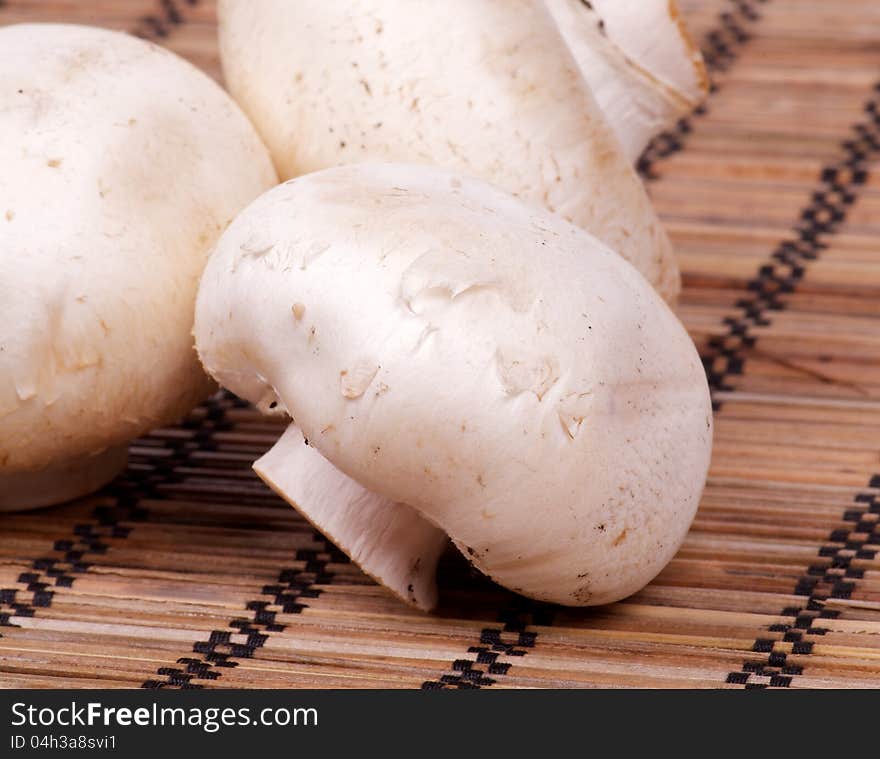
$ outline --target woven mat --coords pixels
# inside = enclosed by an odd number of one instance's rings
[[[873,0],[684,0],[681,5],[705,51],[715,86],[706,106],[650,148],[639,166],[679,252],[686,284],[680,312],[703,355],[716,403],[716,443],[709,481],[696,522],[678,556],[650,586],[623,603],[578,611],[528,602],[481,579],[451,553],[442,563],[442,609],[432,616],[411,610],[373,583],[256,479],[249,465],[279,435],[281,427],[228,396],[216,396],[175,428],[160,429],[133,444],[127,474],[98,497],[39,512],[0,516],[0,687],[334,687],[471,688],[623,686],[787,688],[880,686],[880,181],[876,174],[880,152],[880,4]],[[111,26],[157,40],[219,78],[214,2],[199,0],[0,0],[0,23],[60,20]]]

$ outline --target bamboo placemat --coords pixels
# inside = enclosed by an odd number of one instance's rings
[[[442,610],[431,616],[409,609],[374,584],[255,478],[249,466],[282,429],[229,396],[217,395],[177,427],[155,431],[132,445],[128,473],[100,496],[48,510],[0,517],[0,686],[49,687],[758,687],[879,687],[880,679],[880,180],[876,175],[880,146],[880,5],[874,0],[685,0],[681,6],[705,52],[715,85],[706,107],[653,144],[639,165],[678,250],[686,281],[680,312],[704,358],[716,405],[716,442],[710,478],[696,522],[678,556],[650,586],[625,602],[597,609],[567,610],[522,600],[479,577],[451,553],[442,563]],[[73,21],[125,29],[166,45],[219,78],[213,1],[199,0],[0,0],[0,22]]]

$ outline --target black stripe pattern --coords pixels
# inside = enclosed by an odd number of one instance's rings
[[[318,598],[322,591],[316,586],[329,584],[333,579],[333,574],[327,566],[331,563],[348,563],[348,557],[328,543],[319,533],[315,533],[315,540],[323,546],[323,550],[299,550],[295,556],[296,561],[305,563],[302,568],[282,569],[279,574],[276,583],[264,586],[259,597],[246,603],[247,616],[235,617],[227,624],[227,629],[211,631],[206,640],[194,642],[192,651],[194,655],[178,658],[174,667],[161,667],[156,671],[159,677],[146,680],[140,687],[150,689],[174,687],[185,689],[199,689],[205,686],[197,680],[210,681],[219,679],[225,669],[237,667],[240,659],[252,658],[257,650],[263,647],[272,633],[284,632],[286,626],[276,621],[277,613],[298,614],[308,607],[306,600]]]
[[[818,185],[789,238],[780,242],[771,255],[771,262],[761,267],[756,275],[748,283],[749,294],[737,302],[738,314],[725,318],[726,334],[714,337],[709,341],[709,349],[702,358],[710,386],[714,391],[731,392],[730,377],[743,373],[747,352],[755,346],[756,338],[751,332],[755,328],[771,325],[771,313],[786,309],[785,296],[794,292],[805,275],[810,263],[818,259],[828,244],[828,238],[836,233],[847,218],[849,211],[868,179],[870,161],[880,155],[880,83],[865,105],[865,120],[852,127],[851,135],[841,143],[842,154],[839,160],[821,169]],[[713,404],[717,411],[721,404],[716,399]]]
[[[159,441],[163,447],[170,448],[170,454],[160,457],[131,456],[127,470],[96,496],[104,501],[93,509],[90,521],[75,524],[67,537],[56,540],[50,551],[32,561],[29,570],[20,574],[16,582],[23,587],[0,589],[0,626],[16,626],[15,617],[33,617],[37,609],[51,607],[57,589],[74,587],[75,579],[90,570],[89,559],[106,553],[114,542],[128,537],[135,525],[146,520],[149,515],[141,502],[145,500],[166,498],[162,488],[180,481],[176,469],[188,465],[191,453],[213,445],[211,438],[215,431],[229,426],[224,419],[224,406],[230,402],[218,396],[205,402],[200,410],[183,421],[182,426],[192,431],[191,437]],[[147,445],[155,442],[148,437],[133,443]]]
[[[474,689],[494,685],[501,676],[507,675],[513,663],[528,653],[536,644],[538,632],[526,628],[537,626],[551,626],[555,607],[513,595],[509,604],[504,607],[498,617],[499,624],[482,628],[478,641],[467,649],[467,656],[454,660],[449,671],[437,679],[424,682],[421,689],[432,690],[448,688],[463,689]]]
[[[135,26],[131,31],[133,35],[150,40],[163,40],[168,38],[175,29],[183,24],[186,20],[183,9],[196,7],[200,0],[158,0],[155,12],[143,16],[138,19]]]
[[[851,134],[842,143],[840,160],[822,169],[817,188],[794,228],[792,237],[780,243],[772,254],[773,262],[762,267],[748,285],[751,294],[737,303],[742,314],[727,318],[728,334],[711,339],[708,352],[702,357],[712,391],[730,391],[729,378],[743,372],[747,352],[754,347],[757,337],[750,332],[756,326],[771,324],[771,313],[786,309],[785,296],[793,292],[806,274],[809,264],[819,258],[830,237],[838,231],[868,180],[870,161],[880,156],[880,86],[879,82],[864,107],[865,119],[852,127]],[[802,674],[804,666],[791,660],[812,653],[814,637],[826,634],[820,619],[835,618],[840,612],[824,608],[823,601],[829,598],[849,598],[864,571],[852,566],[853,559],[873,559],[880,547],[880,504],[875,493],[863,492],[857,494],[851,507],[844,512],[841,526],[830,533],[827,543],[819,549],[817,559],[798,580],[793,593],[806,599],[801,605],[784,608],[780,615],[794,621],[771,625],[768,632],[781,633],[782,637],[756,639],[752,651],[766,656],[747,660],[740,671],[728,673],[727,682],[752,688],[789,687],[794,676]],[[876,474],[866,486],[870,489],[880,489],[880,474]]]
[[[145,511],[137,505],[137,500],[126,496],[118,496],[113,506],[103,505],[97,507],[92,515],[94,521],[75,525],[69,537],[55,541],[51,551],[32,561],[29,570],[21,573],[17,579],[18,588],[0,588],[0,626],[19,626],[14,620],[18,617],[34,617],[37,609],[51,607],[57,588],[72,588],[78,576],[90,569],[89,558],[106,553],[112,539],[127,537],[132,527],[122,524],[140,521],[145,518]],[[118,487],[124,487],[125,480],[118,482]]]
[[[719,88],[715,75],[727,71],[735,62],[741,49],[751,38],[749,28],[761,19],[755,5],[766,3],[770,0],[727,0],[731,9],[719,14],[719,26],[707,34],[701,50],[710,80],[710,93],[714,95]],[[691,115],[680,120],[674,128],[655,137],[645,150],[636,165],[638,171],[647,181],[659,178],[654,170],[655,164],[683,150],[687,137],[693,131],[693,120],[708,113],[708,104],[704,102]]]
[[[828,632],[821,620],[837,618],[841,612],[824,607],[827,599],[849,599],[856,587],[857,581],[863,578],[864,570],[853,566],[853,560],[873,560],[880,551],[880,498],[877,493],[861,492],[855,496],[852,507],[843,514],[842,526],[830,532],[826,543],[818,551],[817,559],[797,581],[793,594],[804,599],[801,603],[784,608],[780,614],[786,621],[768,626],[768,632],[776,635],[756,639],[752,647],[753,653],[761,655],[747,659],[739,672],[729,672],[726,682],[756,689],[771,687],[790,687],[795,676],[803,674],[803,657],[812,653],[816,638]],[[880,492],[880,475],[874,475],[867,486]]]

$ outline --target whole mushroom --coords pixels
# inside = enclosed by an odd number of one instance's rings
[[[483,182],[438,168],[413,165],[362,164],[317,172],[280,185],[251,204],[223,234],[205,270],[197,299],[195,333],[200,358],[211,376],[267,413],[290,414],[292,426],[254,469],[364,568],[401,597],[426,610],[436,603],[435,567],[448,536],[477,567],[502,585],[533,598],[570,605],[602,604],[630,595],[650,581],[675,554],[694,516],[706,476],[711,447],[712,413],[706,378],[694,345],[672,311],[636,270],[586,231]]]
[[[361,0],[357,3],[320,0],[219,0],[220,53],[227,86],[265,139],[282,180],[336,165],[383,161],[436,164],[485,179],[525,200],[554,211],[588,231],[633,264],[672,303],[680,288],[678,269],[668,241],[628,155],[609,126],[544,0]],[[630,93],[612,65],[607,67],[616,78],[612,91],[623,98]],[[609,54],[619,63],[620,54],[616,47]],[[642,126],[636,121],[633,126],[642,138]]]
[[[79,26],[34,24],[0,27],[0,305],[0,510],[37,507],[83,495],[110,480],[126,463],[125,442],[155,426],[175,420],[211,391],[213,384],[201,370],[193,348],[191,330],[197,283],[210,247],[238,210],[277,181],[270,159],[256,132],[232,100],[209,78],[172,53],[129,35]]]

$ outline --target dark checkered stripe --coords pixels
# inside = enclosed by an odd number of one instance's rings
[[[729,673],[725,682],[757,689],[772,687],[790,687],[794,678],[804,672],[805,657],[812,653],[816,639],[828,633],[821,621],[838,617],[841,612],[824,607],[828,598],[846,599],[851,596],[865,570],[852,564],[855,560],[871,561],[880,550],[880,494],[862,491],[856,495],[851,508],[847,509],[839,527],[830,532],[827,541],[819,550],[815,561],[798,580],[793,593],[803,601],[784,608],[780,614],[787,621],[768,626],[766,635],[756,639],[752,647],[753,656],[748,657],[739,671]],[[880,490],[880,475],[875,475],[867,486],[873,490]]]
[[[728,71],[735,62],[739,51],[751,38],[749,28],[761,19],[757,7],[771,0],[728,0],[729,10],[719,14],[719,25],[707,34],[701,49],[710,81],[710,94],[716,94],[719,88],[716,75]],[[674,128],[657,136],[647,147],[637,163],[637,169],[644,178],[650,180],[658,178],[653,169],[656,163],[684,149],[687,136],[693,131],[693,120],[707,113],[709,104],[705,101],[688,117],[681,119]]]
[[[507,675],[513,663],[525,656],[536,644],[538,632],[526,628],[537,626],[549,626],[553,624],[554,607],[517,596],[511,596],[510,600],[497,617],[498,623],[483,627],[475,644],[468,647],[466,655],[453,661],[449,672],[441,675],[438,679],[425,681],[421,689],[430,690],[450,688],[461,689],[476,689],[496,684],[499,678]]]
[[[102,502],[91,513],[91,519],[75,525],[69,534],[58,539],[45,554],[31,561],[29,569],[18,576],[17,587],[0,589],[0,626],[17,626],[15,618],[35,616],[38,609],[50,607],[59,590],[73,587],[76,580],[91,569],[91,560],[106,553],[111,546],[128,537],[137,523],[145,521],[149,515],[142,501],[167,498],[163,488],[180,481],[176,469],[188,465],[192,452],[213,446],[213,433],[228,426],[224,419],[225,408],[231,402],[217,396],[203,403],[202,413],[191,415],[181,425],[192,432],[190,437],[160,441],[162,446],[170,449],[170,455],[142,460],[133,455],[126,471],[95,497]],[[146,439],[138,442],[149,444],[150,440]]]
[[[92,514],[94,521],[75,525],[70,535],[55,541],[52,549],[42,556],[31,561],[29,569],[18,576],[17,587],[0,588],[0,626],[17,627],[16,618],[35,616],[38,609],[50,607],[58,589],[71,588],[78,577],[90,569],[89,559],[105,553],[113,539],[126,538],[132,528],[123,524],[139,521],[144,518],[144,511],[137,506],[137,500],[121,495],[114,506],[99,506]]]
[[[219,679],[229,669],[239,666],[240,660],[253,658],[256,652],[265,645],[271,634],[283,632],[287,627],[276,619],[279,614],[298,614],[308,607],[307,600],[319,597],[322,591],[318,586],[331,583],[334,575],[327,566],[332,563],[347,563],[349,558],[326,541],[319,533],[315,533],[315,540],[324,546],[322,550],[298,550],[294,558],[305,566],[297,568],[285,568],[280,571],[275,583],[263,587],[257,598],[245,604],[246,615],[233,617],[223,629],[216,629],[192,645],[192,654],[178,658],[173,666],[159,667],[156,673],[159,677],[147,679],[140,687],[151,689],[174,687],[185,689],[199,689],[204,687],[205,682]]]
[[[198,6],[201,0],[157,0],[155,10],[151,13],[143,16],[138,19],[134,27],[130,30],[132,34],[146,39],[161,41],[170,36],[175,29],[186,22],[186,9]]]
[[[538,639],[538,632],[525,629],[530,626],[550,626],[553,618],[553,607],[511,595],[510,603],[503,607],[497,618],[497,624],[483,628],[475,645],[468,646],[466,655],[453,661],[448,672],[436,679],[423,682],[422,689],[460,688],[469,689],[494,685],[500,677],[507,675],[511,666],[535,647]],[[735,60],[737,52],[750,38],[747,28],[760,19],[755,7],[770,0],[729,0],[730,9],[720,14],[718,26],[707,34],[702,50],[709,74],[728,70]],[[681,120],[673,131],[658,136],[648,147],[638,162],[638,171],[646,179],[656,178],[652,168],[657,162],[685,148],[685,137],[692,129],[690,118]],[[705,103],[695,112],[694,118],[708,111]],[[713,95],[720,89],[713,82],[709,93]]]
[[[153,689],[175,687],[184,689],[201,688],[209,681],[220,679],[225,671],[238,666],[241,659],[251,659],[257,650],[263,647],[271,635],[285,630],[286,626],[277,620],[278,614],[298,614],[308,607],[307,601],[321,596],[321,586],[332,582],[333,574],[328,565],[349,562],[348,557],[337,549],[318,533],[314,532],[315,549],[300,549],[291,557],[293,566],[281,568],[274,582],[262,587],[254,599],[245,603],[242,613],[231,618],[223,628],[212,630],[193,643],[189,652],[175,660],[174,664],[158,668],[154,676],[145,680],[140,687]],[[267,487],[248,493],[248,501],[270,505],[285,503]],[[248,408],[249,404],[223,392],[219,397],[229,406]],[[233,423],[214,413],[214,429],[233,430]],[[197,450],[216,450],[219,445],[208,436],[202,436]],[[191,493],[187,497],[197,497]]]
[[[176,28],[186,22],[186,10],[200,5],[200,0],[156,0],[154,11],[138,18],[129,32],[134,35],[148,40],[159,40],[167,38]],[[0,10],[8,6],[7,0],[0,0]]]
[[[786,309],[786,296],[794,292],[814,260],[818,259],[830,240],[846,220],[850,209],[868,180],[870,162],[880,156],[880,82],[864,106],[864,119],[852,127],[851,132],[841,144],[840,158],[822,169],[810,202],[803,209],[790,237],[778,244],[770,260],[748,283],[749,294],[737,303],[738,313],[726,318],[727,334],[713,338],[702,358],[712,391],[734,391],[729,379],[743,373],[747,355],[758,341],[753,328],[770,326],[773,313]],[[789,687],[794,677],[803,673],[803,657],[811,654],[816,636],[826,634],[820,620],[837,617],[839,612],[823,607],[827,598],[849,598],[865,571],[852,563],[857,560],[872,560],[880,548],[880,504],[872,490],[880,489],[880,474],[873,476],[863,492],[858,493],[825,544],[820,547],[815,561],[799,578],[793,593],[804,601],[783,609],[779,615],[792,621],[769,626],[768,636],[757,639],[752,649],[757,656],[746,659],[740,672],[729,673],[727,682],[752,688]]]
[[[773,312],[784,310],[786,295],[794,292],[806,273],[810,262],[815,261],[846,219],[850,208],[869,177],[869,162],[880,155],[880,89],[879,82],[864,107],[865,119],[852,127],[850,136],[842,142],[840,160],[822,169],[817,188],[794,228],[792,237],[780,243],[772,255],[773,262],[762,267],[749,284],[750,295],[737,303],[741,314],[727,318],[728,334],[712,340],[703,360],[713,391],[732,391],[728,379],[743,372],[747,352],[755,345],[757,338],[751,331],[755,326],[770,326]],[[751,688],[789,687],[796,676],[803,673],[805,657],[812,653],[816,638],[827,633],[820,620],[836,618],[840,612],[825,607],[823,602],[830,598],[850,598],[865,570],[853,563],[874,558],[880,549],[880,502],[876,490],[880,490],[880,474],[875,474],[844,513],[839,525],[829,533],[826,543],[819,548],[816,559],[798,579],[792,594],[804,600],[782,610],[779,615],[789,621],[770,625],[765,636],[755,640],[752,650],[757,656],[747,658],[740,671],[728,673],[727,682]]]
[[[793,293],[805,275],[810,263],[818,259],[829,240],[846,220],[850,209],[868,178],[869,162],[880,154],[880,82],[864,106],[865,119],[853,126],[850,135],[842,142],[840,158],[822,169],[810,201],[802,210],[790,236],[779,243],[771,255],[771,261],[761,267],[747,285],[749,294],[737,302],[737,313],[724,318],[726,333],[711,339],[702,358],[713,391],[731,391],[730,378],[743,373],[747,352],[756,344],[753,328],[771,325],[771,313],[785,310],[785,296]],[[714,402],[717,411],[721,403]]]
[[[804,277],[811,262],[816,260],[846,219],[849,211],[868,178],[869,162],[880,155],[880,83],[864,106],[865,119],[854,125],[841,146],[840,158],[822,169],[810,201],[803,209],[789,237],[778,244],[768,261],[747,284],[748,294],[737,302],[738,313],[725,317],[726,333],[712,339],[702,358],[712,391],[732,392],[731,378],[743,373],[747,354],[757,343],[753,328],[770,326],[773,312],[785,310],[785,296],[794,292]],[[823,602],[829,598],[849,598],[865,571],[852,563],[873,559],[880,549],[880,503],[874,490],[880,489],[880,475],[874,475],[843,515],[840,524],[829,533],[826,543],[819,548],[816,559],[798,580],[792,594],[804,600],[781,610],[780,615],[788,621],[770,625],[766,636],[756,639],[752,647],[755,656],[747,658],[740,671],[728,673],[727,682],[751,688],[789,687],[795,677],[803,673],[804,657],[811,655],[816,638],[827,633],[820,620],[836,618],[840,612],[825,607]],[[710,70],[724,70],[731,60],[731,40],[739,44],[747,39],[735,17],[728,17],[725,27],[728,40],[713,34],[709,39],[717,54],[705,55]],[[640,168],[650,177],[653,161],[680,150],[691,125],[685,121],[674,134],[660,138],[645,154]],[[757,17],[747,3],[738,4],[742,18],[752,21]],[[718,410],[721,404],[715,399],[713,406]]]
[[[212,630],[193,643],[187,654],[176,659],[173,665],[157,668],[155,675],[142,682],[142,688],[203,688],[207,682],[219,679],[229,669],[239,666],[240,660],[253,658],[258,649],[263,647],[272,634],[283,632],[287,627],[277,619],[279,615],[299,614],[309,606],[308,601],[320,597],[323,587],[333,582],[334,575],[330,565],[349,563],[349,558],[315,530],[313,537],[317,548],[297,550],[292,557],[292,566],[281,568],[274,582],[263,586],[252,600],[246,602],[241,613],[231,618],[223,628]],[[248,493],[248,501],[270,505],[287,505],[267,487]],[[227,393],[219,395],[225,404],[248,409],[249,404]],[[217,444],[208,437],[202,437],[198,450],[217,449]],[[234,429],[234,424],[223,418],[224,429]],[[214,430],[218,421],[215,414]]]
[[[298,549],[292,557],[292,566],[281,568],[274,582],[263,586],[252,600],[246,602],[241,613],[232,617],[222,628],[212,630],[193,643],[188,653],[176,659],[173,665],[159,667],[154,676],[145,680],[140,687],[151,689],[165,688],[198,689],[223,676],[224,672],[239,666],[241,660],[253,658],[257,651],[264,646],[272,634],[283,632],[287,626],[279,621],[279,615],[299,614],[309,606],[308,601],[318,598],[322,592],[321,586],[330,584],[334,577],[330,564],[349,563],[348,557],[325,539],[319,532],[312,532],[317,549]],[[249,501],[276,505],[285,503],[267,487],[248,494]],[[234,398],[235,405],[245,408],[250,405]],[[227,429],[235,429],[230,423]]]

